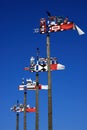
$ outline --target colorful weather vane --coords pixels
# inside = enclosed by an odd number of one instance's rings
[[[47,58],[39,58],[37,63],[37,60],[35,64],[35,58],[33,57],[31,57],[30,62],[30,66],[29,67],[25,67],[24,70],[29,70],[31,72],[47,72],[48,71],[48,67]],[[55,57],[51,57],[50,60],[50,69],[51,71],[56,70],[64,70],[65,68],[65,66],[59,63],[58,62],[57,58]]]
[[[12,106],[10,110],[14,112],[24,112],[24,104],[17,104],[16,106],[16,104]],[[31,107],[28,105],[26,105],[26,112],[36,112],[36,108],[35,107]]]
[[[36,81],[32,81],[31,79],[26,79],[26,83],[18,86],[18,89],[21,90],[36,90]],[[42,89],[47,90],[48,89],[48,85],[38,84],[38,89],[41,90]]]
[[[37,34],[39,32],[41,34],[49,33],[62,31],[69,30],[77,30],[77,31],[79,35],[83,35],[84,33],[74,22],[70,22],[68,19],[68,17],[56,16],[51,16],[50,12],[47,11],[48,18],[41,18],[40,21],[40,27],[35,29],[34,29]]]

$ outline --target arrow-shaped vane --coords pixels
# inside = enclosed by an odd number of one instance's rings
[[[76,29],[79,35],[82,35],[86,33],[76,25],[75,24],[75,29]]]

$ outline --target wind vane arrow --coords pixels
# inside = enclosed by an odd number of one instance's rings
[[[76,29],[79,35],[82,35],[86,33],[82,30],[76,25],[75,24],[75,29]]]

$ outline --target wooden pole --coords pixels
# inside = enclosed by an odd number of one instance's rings
[[[52,90],[51,81],[51,77],[50,64],[50,36],[48,32],[46,39],[47,49],[47,54],[48,68],[48,130],[52,130]]]
[[[39,130],[39,100],[38,102],[39,98],[39,94],[38,87],[39,83],[38,85],[39,76],[38,71],[38,67],[37,67],[36,78],[36,130]],[[37,66],[38,66],[39,62],[38,64],[39,54],[39,48],[37,48]]]

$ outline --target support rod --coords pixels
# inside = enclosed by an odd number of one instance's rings
[[[16,116],[16,130],[19,130],[19,113],[17,111]]]
[[[39,130],[39,108],[38,95],[39,97],[38,88],[38,73],[36,73],[36,130]]]
[[[52,94],[51,81],[51,77],[50,64],[50,36],[48,32],[46,39],[47,49],[47,54],[48,68],[48,130],[52,130]]]
[[[27,94],[26,90],[24,90],[24,130],[26,130],[26,102]]]
[[[19,112],[17,110],[16,115],[16,130],[19,130]],[[19,107],[19,101],[17,99],[17,107]]]
[[[39,94],[38,87],[39,83],[37,82],[39,82],[39,78],[38,67],[37,67],[36,78],[36,130],[39,130],[39,100],[38,102],[39,98]],[[39,62],[38,64],[39,56],[39,48],[37,48],[37,66],[38,66]]]

